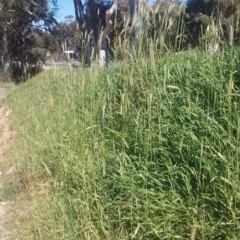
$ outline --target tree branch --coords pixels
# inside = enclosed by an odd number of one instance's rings
[[[75,16],[79,24],[79,28],[81,26],[84,21],[84,8],[82,3],[81,0],[73,0],[74,4],[75,12]]]

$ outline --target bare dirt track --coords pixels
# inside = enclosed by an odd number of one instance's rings
[[[4,176],[8,173],[5,171],[3,172],[1,168],[2,167],[5,160],[4,157],[4,153],[8,147],[9,141],[12,135],[12,133],[9,122],[9,117],[11,113],[11,110],[9,110],[2,100],[6,97],[7,93],[7,89],[3,87],[0,87],[0,193],[1,195],[1,190],[4,186],[3,187],[3,182]],[[0,240],[9,240],[11,239],[11,235],[10,222],[11,222],[9,212],[10,207],[10,203],[8,202],[3,201],[3,200],[0,195]]]

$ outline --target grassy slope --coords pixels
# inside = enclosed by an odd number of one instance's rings
[[[239,207],[240,201],[239,188],[239,132],[240,128],[238,87],[239,83],[238,61],[240,52],[236,50],[228,53],[221,53],[211,58],[200,53],[188,52],[178,55],[169,55],[148,62],[142,61],[137,64],[125,64],[116,68],[101,70],[95,68],[84,70],[63,71],[57,70],[45,72],[15,89],[7,100],[13,111],[13,120],[18,132],[12,147],[14,156],[19,168],[23,168],[33,178],[31,188],[37,193],[32,195],[31,200],[34,204],[34,210],[20,226],[23,239],[187,239],[195,227],[198,239],[239,239]],[[51,189],[46,190],[51,183]]]

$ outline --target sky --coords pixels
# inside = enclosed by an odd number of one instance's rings
[[[57,14],[57,19],[59,22],[64,21],[64,17],[68,15],[71,15],[75,17],[75,13],[74,8],[73,0],[58,0],[59,8],[59,10]]]

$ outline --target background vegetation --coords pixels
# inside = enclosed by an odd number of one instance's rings
[[[91,61],[95,60],[101,44],[101,34],[106,26],[105,17],[105,11],[111,7],[112,1],[104,1],[88,0],[83,4],[81,0],[74,0],[69,2],[75,6],[75,17],[71,16],[67,16],[63,22],[58,23],[56,19],[58,8],[58,2],[55,0],[33,0],[29,1],[23,0],[19,1],[15,0],[12,1],[0,0],[0,19],[1,23],[0,32],[0,53],[1,59],[0,66],[0,70],[6,74],[6,80],[11,80],[20,81],[28,79],[32,72],[33,67],[37,73],[38,71],[39,60],[44,61],[43,53],[51,53],[51,57],[55,60],[64,59],[63,54],[64,50],[74,50],[76,59],[83,63],[90,65]],[[146,13],[144,30],[146,38],[142,47],[145,51],[149,48],[158,51],[165,52],[169,50],[174,51],[179,51],[186,50],[190,48],[199,48],[205,51],[213,50],[215,45],[221,48],[231,47],[238,43],[239,39],[239,14],[240,4],[239,0],[214,0],[210,1],[202,0],[189,0],[184,2],[172,0],[160,0],[153,3],[151,6],[146,3],[143,9]],[[132,54],[131,28],[132,24],[129,14],[129,5],[127,0],[118,0],[118,10],[112,20],[114,26],[113,30],[109,36],[107,36],[111,59],[116,61],[128,58],[129,59]]]

